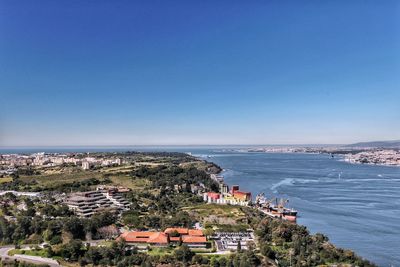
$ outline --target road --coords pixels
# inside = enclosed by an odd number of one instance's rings
[[[36,256],[32,256],[26,255],[16,254],[13,256],[8,256],[8,252],[13,249],[14,249],[14,246],[3,246],[1,247],[0,248],[0,255],[1,259],[6,259],[10,261],[14,261],[15,260],[27,262],[37,264],[46,264],[51,267],[57,267],[61,266],[57,261],[49,258],[45,258]],[[28,246],[22,246],[25,247],[30,247]]]

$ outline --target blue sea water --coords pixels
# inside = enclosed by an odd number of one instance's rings
[[[298,223],[307,226],[312,233],[320,232],[326,234],[335,245],[353,250],[358,254],[380,266],[400,266],[400,167],[393,167],[350,164],[337,158],[332,159],[329,155],[320,154],[276,153],[251,153],[223,152],[213,151],[207,159],[216,163],[226,170],[223,174],[227,183],[240,185],[242,189],[251,191],[254,196],[259,193],[264,193],[268,196],[287,197],[291,206],[299,211]]]
[[[338,158],[332,158],[328,155],[323,154],[277,153],[242,153],[214,147],[95,147],[89,148],[60,148],[0,149],[0,153],[31,153],[41,151],[49,152],[124,151],[130,150],[145,151],[167,151],[190,152],[197,156],[220,165],[224,170],[223,174],[228,185],[237,184],[244,190],[252,191],[254,197],[257,193],[263,193],[271,197],[287,197],[290,201],[290,206],[299,211],[298,223],[307,226],[312,233],[320,232],[325,234],[337,246],[354,250],[358,254],[374,262],[380,266],[400,266],[400,167],[392,167],[350,164]]]

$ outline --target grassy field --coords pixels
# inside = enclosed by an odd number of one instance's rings
[[[148,186],[152,183],[150,181],[145,179],[139,178],[131,179],[133,178],[127,175],[112,175],[114,176],[110,176],[109,178],[112,182],[114,185],[121,186],[129,188],[133,190],[141,190],[147,186]]]
[[[44,174],[29,176],[21,176],[20,179],[23,182],[29,183],[35,181],[39,185],[43,187],[52,187],[68,183],[84,181],[91,178],[95,178],[101,181],[107,178],[111,180],[112,184],[119,186],[122,186],[130,188],[134,190],[137,189],[141,189],[150,184],[149,180],[143,179],[132,179],[128,174],[133,168],[133,166],[124,166],[122,167],[118,167],[104,168],[99,170],[87,171],[80,170],[72,173],[58,173]],[[7,179],[5,178],[1,178],[0,180]]]
[[[210,204],[201,204],[196,206],[188,207],[184,208],[184,210],[196,217],[199,220],[206,224],[209,223],[218,224],[222,225],[227,224],[235,225],[242,224],[246,220],[246,216],[242,210],[237,206],[226,205]]]
[[[51,186],[63,184],[67,183],[71,183],[75,181],[82,181],[91,178],[103,179],[105,175],[99,172],[90,172],[92,171],[87,172],[81,171],[82,172],[70,173],[64,173],[48,174],[28,176],[21,176],[20,179],[21,181],[29,183],[30,182],[35,181],[39,184],[43,186]]]
[[[31,250],[25,249],[12,249],[14,250],[10,250],[8,254],[10,255],[8,256],[12,256],[16,254],[20,254],[34,256],[44,257],[48,257],[46,250],[42,249],[35,249]]]
[[[3,177],[5,178],[0,178],[0,184],[3,183],[12,182],[13,180],[13,178],[11,177]]]
[[[113,173],[117,172],[128,173],[134,170],[135,168],[135,166],[131,165],[121,165],[123,166],[111,167],[99,169],[100,172],[107,173]]]
[[[153,248],[146,253],[153,256],[159,255],[157,256],[160,256],[168,254],[172,254],[174,250],[174,248],[167,247],[165,248]]]
[[[240,209],[240,207],[231,205],[230,205],[207,204],[205,203],[203,204],[198,205],[191,207],[184,208],[188,211],[196,212],[198,214],[203,217],[206,217],[212,215],[221,215],[226,217],[241,218],[245,216],[245,215]]]

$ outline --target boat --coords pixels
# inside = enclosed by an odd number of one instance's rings
[[[286,199],[281,199],[275,198],[271,200],[266,199],[264,194],[263,193],[256,196],[256,204],[261,212],[271,217],[280,219],[292,222],[296,222],[297,218],[297,210],[290,208],[285,207],[286,203],[290,202]]]

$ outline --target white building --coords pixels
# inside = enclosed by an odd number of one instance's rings
[[[83,162],[82,163],[82,169],[85,170],[89,170],[91,166],[91,164],[89,162],[85,161]]]

